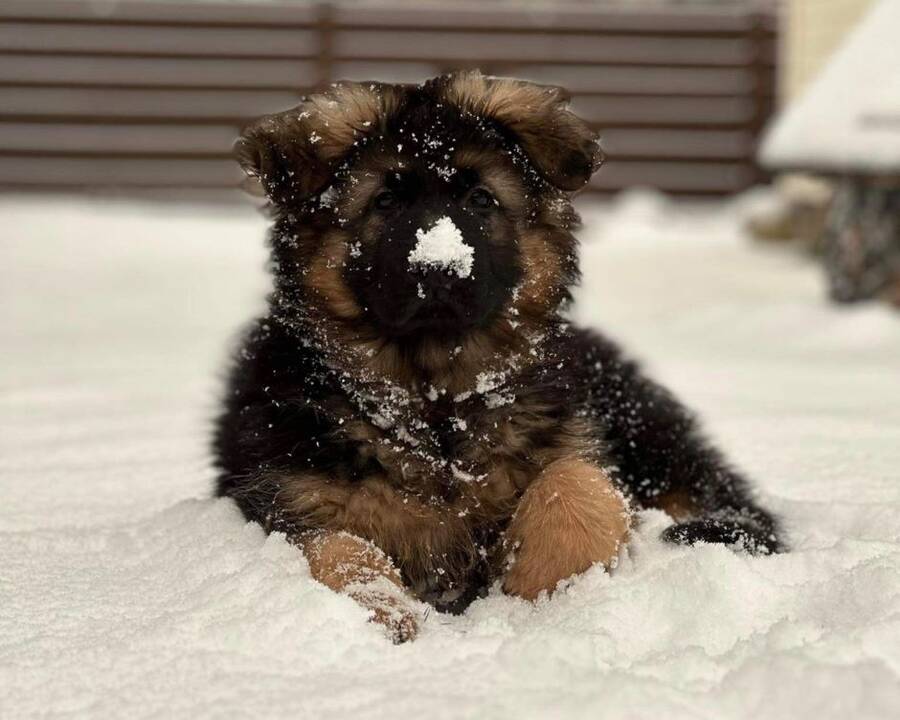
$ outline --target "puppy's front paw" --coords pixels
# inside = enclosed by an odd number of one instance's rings
[[[373,608],[373,614],[372,621],[383,625],[394,644],[400,644],[415,639],[419,630],[419,624],[416,611],[391,598]]]
[[[616,489],[605,471],[579,459],[556,462],[547,467],[525,493],[507,532],[507,539],[514,553],[513,561],[504,578],[503,587],[505,592],[533,601],[542,591],[552,592],[560,581],[585,571],[598,562],[609,568],[615,565],[620,550],[627,538],[630,522],[628,507],[621,493]]]
[[[373,543],[345,532],[315,532],[300,539],[313,576],[328,587],[349,596],[369,611],[371,620],[385,627],[394,643],[402,643],[414,638],[418,631],[418,604],[407,592],[399,572],[394,567],[387,556]]]
[[[365,586],[351,590],[347,593],[360,604],[371,611],[371,621],[382,625],[385,629],[389,638],[397,645],[415,639],[419,630],[419,616],[415,602],[403,594],[396,592],[396,588],[388,588],[384,589]]]

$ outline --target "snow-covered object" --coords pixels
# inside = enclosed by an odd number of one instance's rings
[[[421,228],[416,231],[417,243],[407,256],[410,266],[416,268],[421,267],[442,269],[449,273],[454,273],[461,278],[469,277],[472,269],[474,248],[464,242],[462,233],[449,216],[442,216],[427,230]]]
[[[851,33],[800,97],[790,103],[774,121],[761,146],[760,157],[762,164],[772,169],[817,171],[839,173],[900,173],[900,22],[900,0],[879,0]]]
[[[212,478],[207,447],[226,349],[237,325],[264,307],[264,218],[248,209],[12,198],[0,202],[0,537],[0,718],[330,718],[567,718],[717,718],[852,720],[895,717],[900,703],[900,465],[900,322],[878,305],[838,310],[822,300],[819,264],[746,243],[732,210],[618,207],[606,213],[584,208],[583,281],[573,313],[585,324],[602,326],[648,362],[651,371],[700,412],[717,441],[753,478],[785,520],[795,549],[782,557],[747,557],[720,546],[667,547],[656,538],[669,521],[660,511],[641,512],[629,550],[612,576],[594,568],[551,599],[534,605],[494,592],[457,618],[430,612],[415,643],[393,647],[356,602],[314,583],[299,552],[283,537],[246,522],[230,501],[209,499]],[[480,389],[496,388],[496,378],[483,377]]]

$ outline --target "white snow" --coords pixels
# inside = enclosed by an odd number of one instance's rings
[[[899,0],[878,0],[855,28],[800,97],[788,105],[772,124],[761,146],[760,157],[763,164],[771,168],[812,170],[832,172],[900,172],[900,6]]]
[[[333,208],[339,199],[339,193],[334,186],[329,186],[326,190],[321,193],[319,197],[319,206],[325,208]]]
[[[442,269],[449,273],[454,273],[461,278],[469,277],[472,269],[474,248],[464,242],[462,233],[449,216],[441,216],[428,230],[421,228],[416,231],[417,242],[408,255],[408,261],[411,267],[416,268],[421,267]]]
[[[206,718],[210,717],[359,718],[807,718],[896,718],[900,694],[900,317],[877,304],[846,309],[825,304],[820,269],[803,255],[754,246],[737,230],[740,207],[683,209],[633,194],[611,207],[586,213],[585,279],[574,314],[582,321],[601,324],[704,415],[710,434],[760,483],[767,503],[785,517],[795,551],[783,556],[752,558],[721,547],[676,548],[656,540],[669,521],[661,512],[643,512],[633,542],[613,576],[592,569],[550,600],[533,605],[494,593],[458,618],[429,613],[417,642],[392,647],[356,604],[312,582],[305,562],[284,539],[247,524],[229,501],[208,498],[213,477],[206,448],[227,344],[240,323],[263,306],[263,218],[241,209],[41,198],[0,198],[0,626],[0,716],[12,718]]]

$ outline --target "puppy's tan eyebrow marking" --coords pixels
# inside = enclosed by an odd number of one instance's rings
[[[341,210],[348,216],[355,216],[363,213],[370,199],[385,183],[391,175],[407,173],[409,168],[407,163],[392,146],[387,144],[384,137],[374,138],[374,143],[360,153],[346,173],[346,188],[344,192],[344,200],[341,204]]]
[[[350,171],[348,175],[343,193],[340,209],[342,214],[347,217],[356,217],[362,214],[375,192],[384,184],[385,173],[367,168]]]
[[[459,149],[453,156],[453,165],[459,170],[471,169],[478,173],[480,183],[486,186],[497,198],[502,206],[513,211],[522,211],[524,207],[524,188],[515,168],[505,156],[495,151],[468,147]]]

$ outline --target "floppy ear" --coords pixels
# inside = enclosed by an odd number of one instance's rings
[[[603,159],[598,136],[585,122],[568,109],[569,96],[562,88],[541,85],[514,79],[485,76],[475,70],[455,73],[443,78],[445,98],[466,112],[497,122],[513,134],[533,164],[545,179],[560,189],[571,192],[582,188],[599,167]]]
[[[281,205],[299,201],[324,189],[329,183],[337,167],[359,140],[382,129],[387,118],[396,108],[399,98],[398,89],[386,84],[341,82],[333,85],[325,92],[304,98],[300,105],[290,110],[265,116],[247,127],[235,144],[236,158],[247,175],[259,181],[267,196],[275,203]]]

